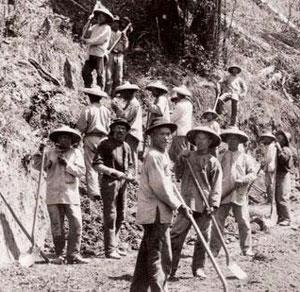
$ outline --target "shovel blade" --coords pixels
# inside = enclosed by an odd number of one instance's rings
[[[35,258],[32,254],[28,253],[29,254],[20,255],[19,260],[18,260],[21,266],[25,267],[29,267],[33,266],[35,262]]]
[[[21,254],[19,258],[19,262],[22,266],[27,267],[29,267],[33,266],[36,261],[37,258],[39,257],[40,251],[38,247],[33,247],[25,254]]]
[[[247,278],[247,274],[243,271],[237,263],[233,262],[229,264],[228,267],[232,274],[238,279],[243,280]]]

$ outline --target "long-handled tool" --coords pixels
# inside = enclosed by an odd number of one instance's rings
[[[0,195],[3,201],[11,213],[16,222],[19,226],[20,228],[31,243],[33,244],[36,251],[37,252],[38,252],[45,261],[47,263],[49,263],[50,262],[48,258],[42,250],[37,245],[32,239],[28,232],[19,219],[9,204],[6,200],[2,193],[0,191]],[[21,260],[20,264],[22,265],[24,265],[28,266],[32,261],[34,264],[35,260],[35,259],[31,252],[29,255],[31,257],[27,261],[23,263]]]
[[[132,29],[132,24],[130,21],[125,28],[121,33],[121,34],[112,45],[109,49],[107,53],[107,55],[110,54],[119,42],[121,39],[123,34],[126,34],[129,29]]]
[[[189,219],[191,222],[195,230],[205,249],[211,261],[213,266],[217,273],[223,285],[223,291],[226,292],[228,291],[228,285],[226,279],[221,271],[219,266],[216,261],[210,249],[208,244],[205,239],[200,230],[192,215],[193,214],[188,214]],[[174,183],[173,188],[181,202],[184,204],[186,204],[185,203]]]
[[[243,279],[247,278],[247,274],[239,267],[237,263],[231,261],[231,260],[225,241],[217,221],[214,215],[212,213],[211,215],[212,221],[216,229],[217,233],[219,237],[226,256],[226,264],[228,268],[236,278],[243,280]],[[206,196],[202,190],[194,171],[188,159],[186,159],[186,161],[192,175],[194,182],[203,201],[206,207],[206,208],[210,209],[210,205]]]
[[[42,152],[41,163],[39,175],[37,192],[35,197],[36,201],[34,212],[33,222],[31,234],[32,245],[30,251],[30,252],[23,256],[20,256],[19,261],[23,266],[31,266],[34,264],[36,256],[40,253],[40,250],[36,248],[35,241],[35,229],[36,225],[39,206],[41,185],[43,172],[44,171],[45,153],[44,145],[43,144]]]

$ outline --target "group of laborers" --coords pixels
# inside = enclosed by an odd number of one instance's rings
[[[55,263],[65,262],[64,253],[65,242],[64,227],[64,217],[68,217],[69,231],[66,261],[70,263],[87,263],[80,255],[80,247],[82,228],[79,189],[79,180],[85,173],[88,196],[93,200],[103,200],[104,238],[104,249],[106,258],[119,259],[127,253],[118,247],[118,234],[126,214],[126,200],[127,184],[139,182],[136,222],[143,225],[144,231],[131,287],[131,291],[147,291],[148,287],[153,291],[166,291],[166,283],[170,275],[174,277],[179,264],[180,254],[186,237],[191,226],[189,215],[193,216],[206,241],[210,243],[210,247],[214,255],[218,255],[221,246],[215,228],[211,228],[211,213],[215,214],[222,232],[226,218],[231,209],[238,224],[241,252],[246,256],[253,256],[247,192],[248,185],[256,179],[256,169],[254,159],[238,145],[247,143],[249,139],[246,133],[237,128],[237,106],[239,98],[246,94],[246,84],[238,74],[242,71],[237,65],[228,68],[229,76],[220,82],[220,96],[216,101],[217,111],[209,109],[203,113],[201,125],[193,128],[193,104],[191,91],[184,85],[173,88],[170,95],[166,85],[160,81],[153,81],[146,86],[147,98],[143,99],[147,112],[147,119],[145,135],[150,137],[150,144],[143,160],[139,179],[138,148],[144,138],[143,131],[142,107],[135,94],[142,89],[137,85],[129,83],[121,84],[114,88],[114,94],[119,97],[111,100],[110,108],[102,102],[102,98],[110,100],[98,73],[97,79],[101,88],[93,86],[89,76],[85,81],[86,87],[83,91],[89,98],[90,104],[83,109],[77,123],[77,130],[64,126],[51,132],[48,138],[56,144],[54,148],[46,151],[42,148],[34,157],[35,166],[38,170],[43,164],[47,175],[47,202],[56,256]],[[282,131],[278,131],[275,136],[271,133],[261,134],[260,141],[264,146],[265,158],[261,165],[265,172],[267,191],[270,198],[275,195],[278,217],[278,223],[284,227],[290,224],[289,202],[291,162],[290,135]],[[96,40],[98,35],[110,35],[109,29],[102,24],[92,30],[92,35],[89,39],[90,45],[90,57],[84,68],[100,68],[103,56],[92,54],[93,50],[98,52]],[[192,274],[196,277],[205,278],[205,249],[201,240],[196,240],[192,264]],[[217,119],[222,110],[222,103],[228,100],[232,101],[231,127],[221,131]],[[177,180],[181,182],[181,199],[174,191],[176,187],[172,179],[172,168]],[[111,14],[102,7],[94,10],[94,15],[99,19]],[[206,208],[195,182],[196,178],[211,207]],[[221,158],[218,154],[218,148],[222,141],[229,146]],[[79,145],[83,135],[83,155]],[[170,227],[175,213],[177,214],[172,229]],[[169,99],[173,102],[171,114]]]

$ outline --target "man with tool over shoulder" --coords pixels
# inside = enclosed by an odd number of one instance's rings
[[[61,264],[64,263],[65,232],[64,223],[64,218],[67,217],[69,224],[69,231],[66,260],[68,264],[83,264],[89,262],[80,256],[80,251],[82,232],[82,217],[80,205],[79,184],[79,178],[85,174],[85,169],[84,160],[80,150],[73,146],[80,142],[81,138],[80,134],[75,130],[67,126],[63,126],[52,131],[49,136],[50,140],[55,143],[55,147],[46,151],[45,158],[44,171],[48,174],[46,179],[47,185],[46,202],[49,214],[56,258],[53,263]],[[34,154],[33,159],[35,168],[40,170],[42,159],[41,154]]]
[[[167,291],[167,280],[171,272],[172,256],[170,241],[170,225],[172,221],[173,213],[176,209],[181,214],[188,216],[189,208],[182,204],[180,200],[174,192],[170,168],[171,164],[168,154],[167,148],[172,138],[172,133],[176,130],[177,126],[163,119],[158,119],[153,121],[152,125],[147,129],[146,134],[151,136],[151,145],[149,150],[144,159],[140,181],[140,188],[138,192],[137,215],[137,223],[143,225],[144,233],[140,247],[130,291],[135,292],[148,291],[148,287],[153,292],[163,292]]]
[[[187,140],[192,144],[196,146],[197,151],[183,151],[180,157],[175,164],[175,172],[176,178],[181,180],[181,194],[186,204],[193,212],[193,216],[206,241],[209,241],[211,221],[210,213],[215,211],[219,206],[221,197],[222,177],[222,171],[220,163],[214,156],[210,154],[212,148],[217,147],[221,142],[221,138],[210,128],[206,126],[201,126],[190,130],[187,134]],[[176,218],[175,223],[171,231],[171,237],[173,257],[172,268],[172,275],[174,278],[179,263],[181,251],[186,237],[191,226],[191,222],[179,213]],[[194,276],[203,279],[207,277],[204,270],[206,250],[200,239],[197,239],[194,248],[194,252],[192,266],[192,272]],[[204,194],[206,195],[211,208],[207,209],[194,180],[193,173],[195,174]]]
[[[223,171],[222,194],[221,204],[216,214],[216,218],[223,233],[225,221],[231,209],[237,222],[239,231],[240,245],[243,255],[248,256],[253,256],[251,234],[250,218],[249,213],[247,191],[249,184],[255,180],[256,176],[255,167],[253,158],[246,153],[239,151],[239,144],[246,143],[249,139],[247,135],[236,127],[232,127],[222,131],[221,135],[222,141],[228,144],[228,149],[223,155],[221,163]],[[221,245],[216,229],[213,226],[211,238],[211,249],[214,255],[218,255]]]

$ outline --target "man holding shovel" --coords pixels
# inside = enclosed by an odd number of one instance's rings
[[[238,224],[241,250],[243,255],[249,256],[253,256],[251,234],[250,219],[248,205],[247,191],[249,183],[255,180],[256,174],[253,159],[247,154],[238,150],[239,143],[246,143],[248,140],[248,136],[242,131],[235,127],[233,127],[223,131],[221,134],[222,141],[228,144],[228,149],[223,155],[221,163],[223,171],[222,195],[221,204],[216,214],[216,218],[223,233],[225,221],[231,209]],[[221,242],[219,236],[215,227],[212,228],[211,243],[211,249],[214,255],[218,255],[221,247]]]
[[[108,49],[111,36],[111,29],[109,23],[113,20],[113,16],[109,10],[102,5],[98,5],[94,8],[93,12],[83,30],[82,38],[88,45],[88,58],[85,63],[82,69],[82,75],[84,82],[85,87],[91,87],[93,82],[92,72],[96,69],[97,77],[97,85],[104,91],[106,73],[105,66],[106,68],[107,49]],[[96,19],[97,23],[91,26],[92,19]]]
[[[68,264],[83,264],[88,262],[80,256],[80,250],[82,231],[82,220],[80,204],[79,187],[79,178],[85,174],[85,169],[84,160],[80,150],[72,146],[80,142],[81,138],[80,134],[75,130],[67,126],[63,126],[52,131],[49,136],[50,140],[55,143],[55,147],[49,150],[45,154],[44,170],[47,174],[47,187],[46,202],[48,209],[51,224],[51,228],[56,256],[55,263],[60,264],[64,263],[64,258],[63,253],[65,245],[65,237],[64,218],[67,217],[69,222],[69,230],[66,260]],[[33,159],[35,168],[40,170],[41,162],[41,154],[34,154]]]
[[[115,16],[113,22],[111,26],[112,31],[109,46],[109,50],[110,52],[108,56],[108,61],[106,71],[106,87],[105,91],[110,95],[111,95],[115,88],[123,83],[124,59],[124,52],[128,49],[129,45],[129,41],[127,36],[125,32],[120,31],[120,25],[121,21],[119,16]]]
[[[215,211],[219,206],[221,197],[222,175],[222,171],[220,163],[214,156],[210,154],[212,148],[216,147],[221,143],[221,139],[213,130],[205,126],[194,128],[187,133],[187,138],[189,142],[197,147],[197,150],[185,153],[175,162],[175,172],[176,178],[181,180],[181,194],[186,204],[193,212],[193,216],[206,241],[209,242],[209,237],[211,222],[210,213]],[[191,221],[179,213],[176,218],[175,223],[171,231],[171,237],[173,257],[172,268],[172,275],[174,277],[178,266],[181,252],[185,239],[191,226]],[[205,257],[206,250],[201,240],[199,238],[195,243],[192,267],[193,276],[203,279],[207,277],[204,271]],[[197,187],[194,180],[193,174],[194,172],[199,183],[209,202],[210,208],[207,209]]]
[[[178,209],[179,213],[187,216],[189,209],[181,203],[180,199],[174,193],[170,167],[171,163],[167,152],[167,148],[172,138],[172,133],[176,130],[177,126],[163,119],[157,119],[150,126],[145,133],[151,137],[151,146],[144,160],[140,181],[140,188],[138,193],[137,214],[137,223],[143,225],[144,233],[139,252],[130,291],[135,292],[148,291],[149,286],[152,291],[167,291],[167,280],[171,272],[172,256],[170,240],[170,226],[174,211]]]

